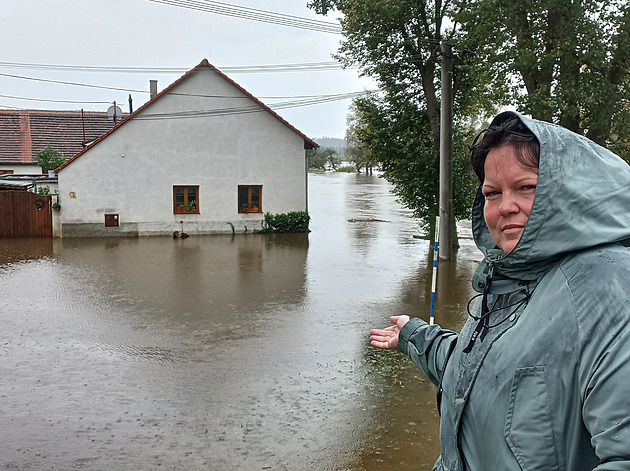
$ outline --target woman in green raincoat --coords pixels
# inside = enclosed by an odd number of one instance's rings
[[[496,117],[482,139],[472,147],[473,166],[481,182],[473,207],[473,236],[484,257],[473,278],[473,288],[480,293],[460,334],[407,316],[393,316],[391,328],[371,330],[371,344],[380,348],[396,348],[410,357],[438,387],[441,454],[433,470],[469,471],[520,470],[630,470],[630,251],[621,243],[630,241],[630,166],[617,156],[585,138],[558,126],[507,112]]]

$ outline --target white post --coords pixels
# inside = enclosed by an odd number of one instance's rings
[[[432,283],[431,300],[430,321],[430,325],[434,325],[435,311],[435,298],[437,278],[437,271],[439,248],[439,232],[440,218],[439,216],[436,217],[435,232],[434,243],[433,260]]]

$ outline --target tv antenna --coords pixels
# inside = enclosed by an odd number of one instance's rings
[[[112,107],[111,105],[107,111],[107,117],[115,123],[122,120],[123,116],[123,114],[121,108],[116,105],[116,101],[114,101]]]

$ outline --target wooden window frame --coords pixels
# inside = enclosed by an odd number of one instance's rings
[[[173,210],[174,214],[199,214],[199,185],[173,185]],[[195,191],[194,208],[192,209],[184,207],[189,205],[189,189],[193,189]],[[184,202],[182,206],[181,202],[178,206],[176,194],[178,189],[184,189]]]
[[[262,213],[262,193],[263,185],[238,185],[237,196],[237,205],[238,213]],[[252,207],[252,189],[259,189],[259,202],[258,206]],[[248,190],[248,198],[247,202],[241,201],[241,196],[240,198],[242,188]]]

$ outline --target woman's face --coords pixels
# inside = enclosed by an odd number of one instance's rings
[[[482,191],[485,198],[484,214],[486,223],[495,242],[504,252],[508,253],[512,251],[519,241],[528,219],[533,203],[538,177],[538,170],[519,163],[512,145],[507,144],[502,146],[491,149],[486,158],[484,167],[485,177],[482,187]]]

